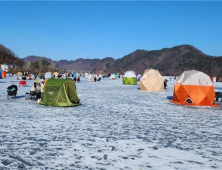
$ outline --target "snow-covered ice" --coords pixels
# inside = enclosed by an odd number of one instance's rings
[[[103,78],[101,82],[90,82],[86,79],[82,78],[80,83],[76,83],[78,95],[83,105],[76,107],[50,107],[39,105],[36,101],[30,100],[25,100],[24,94],[30,90],[33,81],[27,81],[28,87],[18,87],[18,94],[16,99],[7,99],[6,88],[13,83],[19,85],[15,77],[8,77],[0,80],[0,169],[58,169],[125,170],[142,170],[146,169],[161,170],[199,170],[222,169],[222,105],[216,108],[206,107],[196,107],[180,106],[169,102],[173,94],[173,85],[175,80],[168,82],[168,89],[164,92],[150,92],[140,91],[138,85],[131,86],[122,84],[122,79],[112,80]],[[222,91],[222,83],[215,83],[215,91]]]

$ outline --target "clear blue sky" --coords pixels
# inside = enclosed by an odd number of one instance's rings
[[[222,2],[110,2],[68,2],[0,2],[0,43],[11,49],[21,58],[31,55],[44,56],[56,60],[64,59],[73,60],[80,58],[102,58],[107,57],[120,58],[138,49],[152,50],[184,44],[191,44],[207,54],[217,56],[222,56]]]

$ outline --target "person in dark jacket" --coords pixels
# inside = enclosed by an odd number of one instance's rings
[[[167,81],[169,80],[165,79],[164,82],[164,89],[168,88],[167,87]]]
[[[75,80],[78,82],[80,82],[80,77],[79,77]]]
[[[97,81],[99,81],[100,83],[101,78],[100,76]]]

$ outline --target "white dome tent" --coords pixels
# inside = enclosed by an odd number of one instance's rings
[[[45,75],[45,79],[48,79],[53,77],[53,74],[50,72],[46,72]]]
[[[136,78],[136,75],[134,71],[126,71],[123,77],[131,77]]]

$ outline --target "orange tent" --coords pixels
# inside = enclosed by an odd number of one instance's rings
[[[2,78],[5,78],[6,76],[6,71],[2,71]]]
[[[174,85],[174,89],[173,100],[170,101],[172,102],[183,105],[187,105],[206,106],[219,106],[219,104],[214,104],[215,95],[214,86],[209,76],[202,72],[194,70],[189,70],[191,71],[186,71],[181,74],[178,79]]]

